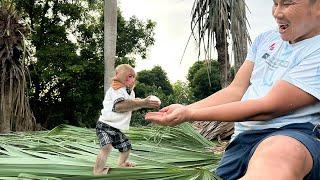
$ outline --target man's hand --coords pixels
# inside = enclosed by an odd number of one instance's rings
[[[189,121],[192,119],[192,110],[182,105],[176,104],[172,105],[171,105],[160,110],[160,112],[150,112],[145,115],[145,119],[154,123],[162,125],[173,126],[180,124],[184,122]]]
[[[168,106],[161,109],[160,112],[164,112],[169,113],[173,112],[174,110],[179,108],[184,107],[184,105],[178,104],[172,104]]]

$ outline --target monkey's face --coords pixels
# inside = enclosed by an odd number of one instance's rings
[[[125,86],[130,88],[133,89],[135,84],[136,76],[135,78],[135,73],[130,72],[130,73],[127,74],[125,80],[124,85],[125,83]]]

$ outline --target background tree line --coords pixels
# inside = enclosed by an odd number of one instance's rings
[[[16,5],[18,12],[22,14],[22,19],[28,23],[31,31],[28,41],[29,59],[25,64],[30,72],[30,79],[28,89],[29,102],[37,123],[46,129],[50,129],[62,123],[79,126],[94,127],[102,107],[103,93],[103,0],[62,1],[50,0],[45,1],[35,0],[13,0]],[[151,94],[159,96],[162,100],[163,106],[173,103],[181,103],[188,104],[207,95],[212,92],[220,89],[217,65],[213,63],[211,76],[211,88],[209,84],[205,63],[198,61],[190,70],[188,77],[190,83],[178,82],[174,84],[170,84],[166,73],[160,66],[156,66],[152,69],[139,72],[136,90],[137,97],[145,97]],[[139,56],[146,59],[148,48],[154,44],[154,28],[156,23],[150,20],[143,22],[135,17],[125,20],[118,9],[117,22],[118,26],[117,30],[116,65],[124,63],[135,65],[136,57]],[[148,125],[143,117],[146,110],[140,110],[133,115],[133,125]]]
[[[31,31],[31,36],[29,37],[29,46],[31,58],[27,65],[30,71],[31,80],[29,86],[29,96],[31,108],[38,123],[43,127],[49,129],[63,123],[80,126],[86,126],[90,127],[94,125],[102,105],[103,95],[103,18],[103,1],[89,1],[85,0],[77,1],[63,1],[49,0],[45,1],[29,0],[14,0],[17,8],[22,14],[22,18],[29,24]],[[154,31],[155,23],[150,20],[143,22],[135,17],[125,20],[119,11],[117,21],[118,21],[117,56],[116,64],[128,63],[134,66],[135,62],[135,56],[146,57],[148,47],[154,44]]]

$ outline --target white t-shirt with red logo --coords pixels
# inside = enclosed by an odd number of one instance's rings
[[[251,99],[255,99],[263,97],[268,93],[276,82],[280,80],[286,81],[308,93],[320,100],[320,35],[291,44],[287,41],[283,41],[277,31],[273,30],[262,34],[256,38],[247,56],[247,60],[254,62],[254,67],[250,81],[250,85],[247,90],[242,99],[243,101]],[[320,101],[315,104],[302,108],[283,116],[266,121],[248,121],[235,123],[235,133],[233,137],[242,132],[249,130],[256,130],[282,127],[289,124],[296,123],[304,123],[309,122],[315,124],[320,124]]]

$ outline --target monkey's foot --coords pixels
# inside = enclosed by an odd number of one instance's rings
[[[133,162],[127,161],[125,162],[119,166],[123,167],[133,167],[137,165]]]

